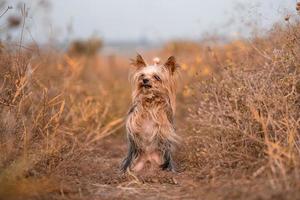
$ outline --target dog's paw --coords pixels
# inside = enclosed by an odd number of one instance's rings
[[[178,172],[177,171],[173,163],[169,162],[165,163],[161,165],[160,164],[161,169],[165,171],[169,171],[174,173]]]

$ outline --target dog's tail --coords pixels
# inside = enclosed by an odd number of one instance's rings
[[[158,57],[154,57],[156,58],[153,58],[154,65],[156,65],[160,64],[160,58]]]

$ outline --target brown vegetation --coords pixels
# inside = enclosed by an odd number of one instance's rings
[[[97,38],[91,38],[87,40],[77,40],[72,42],[68,50],[69,52],[69,54],[77,56],[82,55],[94,55],[98,53],[98,51],[102,48],[102,44],[103,45],[101,40]]]

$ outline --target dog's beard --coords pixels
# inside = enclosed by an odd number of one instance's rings
[[[152,99],[154,97],[155,91],[153,87],[151,86],[145,85],[147,86],[141,86],[138,93],[140,94],[138,95],[142,98]]]
[[[156,99],[157,98],[165,97],[168,96],[167,91],[163,90],[163,88],[158,88],[152,85],[148,86],[143,86],[141,85],[137,91],[137,95],[139,99],[147,99],[147,101]]]

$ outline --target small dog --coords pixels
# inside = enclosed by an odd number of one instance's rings
[[[175,171],[174,165],[171,153],[173,152],[175,146],[178,142],[179,138],[176,134],[174,124],[175,102],[175,97],[176,93],[175,89],[175,74],[179,66],[173,56],[169,57],[166,63],[161,65],[158,58],[154,58],[154,65],[147,65],[141,55],[138,54],[136,59],[132,60],[132,65],[136,68],[131,76],[131,81],[133,86],[132,101],[132,106],[129,111],[127,116],[126,125],[128,144],[128,153],[121,166],[121,170],[124,172],[128,169],[138,172],[144,167],[145,163],[149,162],[153,165],[159,166],[164,170]]]

